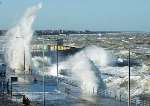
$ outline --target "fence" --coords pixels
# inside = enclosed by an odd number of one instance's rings
[[[112,92],[113,91],[105,90],[99,90],[98,89],[97,94],[103,97],[112,98],[121,102],[122,101],[127,102],[128,101],[128,97],[126,96],[124,96],[120,93],[119,95]],[[150,106],[150,96],[144,97],[146,98],[141,98],[141,96],[137,96],[139,97],[131,97],[131,105],[134,106]]]

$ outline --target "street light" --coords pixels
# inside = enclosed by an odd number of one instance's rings
[[[44,47],[45,41],[44,43],[44,38],[42,38],[43,46],[42,55],[43,53],[43,106],[45,106],[45,76],[44,63],[44,55],[45,57],[44,51]]]
[[[44,47],[45,42],[44,41],[44,36],[43,38],[39,38],[40,42],[42,39],[42,43],[43,47],[42,50],[42,54],[43,60],[42,65],[43,77],[42,75],[43,79],[43,106],[45,106],[45,74],[44,61],[45,54],[44,51],[45,50]]]
[[[57,90],[58,88],[59,81],[58,74],[58,69],[59,71],[58,67],[59,69],[58,62],[58,35],[57,37],[57,46],[56,50],[57,54]]]
[[[130,63],[130,48],[131,50],[130,45],[129,43],[131,42],[123,40],[121,41],[124,42],[128,44],[128,52],[129,50],[128,55],[128,68],[129,66],[128,75],[128,106],[131,106],[131,96],[130,93],[131,95],[130,90],[130,66],[131,68]]]

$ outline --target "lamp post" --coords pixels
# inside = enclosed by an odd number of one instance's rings
[[[55,58],[57,58],[56,63],[57,61],[57,88],[58,90],[59,81],[59,77],[58,79],[59,75],[58,77],[58,69],[59,71],[58,67],[59,69],[58,62],[58,35],[57,38],[57,44],[56,53],[57,57]]]
[[[42,39],[43,47],[42,53],[43,57],[43,62],[42,66],[43,70],[43,106],[45,106],[45,76],[44,63],[44,55],[45,57],[44,51],[44,47],[45,41],[44,43],[44,38]]]
[[[128,74],[129,72],[128,76],[129,74],[128,79],[128,106],[132,105],[131,104],[131,100],[130,91],[130,46],[129,48],[129,52],[128,63],[129,70]]]
[[[130,83],[130,77],[131,75],[130,70],[131,72],[130,67],[131,67],[130,62],[130,54],[131,50],[130,45],[129,43],[131,42],[123,40],[121,41],[124,42],[127,44],[128,44],[128,69],[129,67],[128,72],[128,106],[131,106],[131,97],[130,88],[131,90]]]

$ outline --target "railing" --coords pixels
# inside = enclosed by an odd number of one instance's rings
[[[98,89],[97,94],[103,97],[112,98],[121,102],[121,101],[126,102],[128,101],[128,97],[124,96],[120,93],[119,95],[112,92],[113,91],[105,90],[99,90]],[[131,105],[134,106],[150,106],[150,102],[150,97],[148,97],[149,99],[147,100],[141,100],[140,97],[131,97]]]
[[[97,95],[100,95],[102,97],[114,99],[114,100],[122,102],[128,102],[128,95],[124,95],[120,92],[117,93],[113,91],[108,89],[104,90],[105,89],[99,89],[101,90],[97,90]],[[143,100],[139,97],[141,96],[134,96],[136,97],[131,97],[131,106],[150,106],[150,99],[149,101],[145,100]],[[132,90],[132,91],[133,92],[135,89]],[[81,89],[80,87],[79,89]]]

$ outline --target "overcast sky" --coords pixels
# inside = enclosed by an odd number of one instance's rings
[[[38,12],[38,16],[36,20],[35,21],[33,28],[36,29],[56,29],[60,28],[64,29],[83,30],[87,29],[90,30],[101,30],[107,31],[105,30],[116,31],[150,31],[150,0],[0,0],[1,1],[0,6],[0,29],[7,29],[11,27],[16,24],[18,20],[23,14],[26,9],[27,8],[33,5],[35,5],[42,1],[43,6],[41,10]]]

